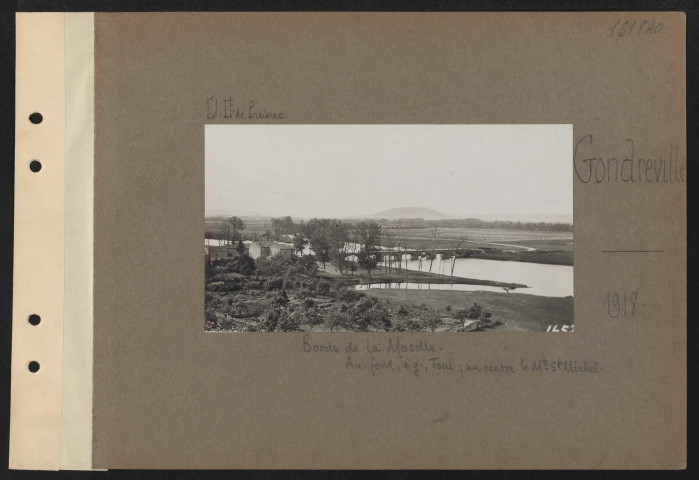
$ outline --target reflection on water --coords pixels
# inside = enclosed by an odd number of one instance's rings
[[[551,265],[533,263],[495,260],[462,258],[454,260],[453,277],[495,281],[527,285],[530,288],[514,290],[518,293],[555,297],[573,296],[573,266]],[[430,284],[429,289],[476,291],[505,291],[500,287],[469,285],[450,285]],[[452,275],[452,259],[444,259],[438,254],[436,259],[432,263],[431,273],[439,274],[448,276]],[[412,271],[419,271],[426,272],[430,271],[430,260],[424,258],[420,260],[412,260],[403,256],[402,267]],[[400,288],[425,288],[426,284],[408,283],[402,283]],[[392,269],[398,264],[394,261]],[[393,288],[389,286],[380,288]]]
[[[466,259],[456,259],[453,273],[454,277],[496,281],[508,283],[525,284],[530,288],[517,290],[518,292],[544,296],[557,297],[573,296],[573,266],[551,265],[521,262],[464,258]],[[451,259],[442,260],[438,254],[432,265],[432,272],[449,276],[451,272]],[[407,266],[408,270],[420,270],[420,260],[407,260]],[[424,273],[429,270],[429,260],[423,259],[421,269]],[[403,264],[404,269],[406,263],[404,259]]]

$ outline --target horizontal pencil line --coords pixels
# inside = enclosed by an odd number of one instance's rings
[[[604,250],[601,252],[606,253],[664,253],[664,251],[662,250]]]

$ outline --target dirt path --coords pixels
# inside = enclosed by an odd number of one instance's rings
[[[486,242],[468,241],[468,240],[465,242],[477,243],[481,244],[490,245],[503,246],[516,248],[523,249],[526,251],[536,251],[536,249],[535,248],[519,245],[506,244],[500,243]]]
[[[509,244],[490,242],[483,240],[464,240],[463,243],[470,243],[478,245],[485,245],[502,246],[521,249],[525,251],[536,251],[536,248],[529,247],[521,245]],[[411,237],[410,240],[417,240],[432,241],[432,237]],[[426,248],[423,250],[430,250],[430,248]],[[437,250],[444,250],[438,247]]]

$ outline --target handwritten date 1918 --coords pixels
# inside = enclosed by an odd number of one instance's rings
[[[614,25],[609,28],[609,38],[621,38],[633,36],[639,36],[654,35],[660,33],[663,28],[663,23],[661,22],[656,23],[654,17],[650,20],[641,20],[639,21],[635,19],[631,20],[627,19],[622,22],[622,19],[618,19]]]
[[[620,316],[634,316],[636,312],[636,304],[638,296],[638,292],[636,290],[629,292],[607,292],[603,303],[603,307],[606,307],[606,312],[610,318],[617,318]]]

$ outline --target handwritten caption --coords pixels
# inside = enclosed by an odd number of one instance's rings
[[[213,119],[226,119],[249,120],[263,119],[268,120],[280,120],[285,119],[285,114],[281,111],[273,110],[261,105],[255,100],[251,99],[238,104],[232,97],[222,98],[213,96],[206,98],[206,118],[210,120]]]
[[[664,26],[662,22],[655,22],[655,18],[649,19],[643,19],[639,20],[635,19],[623,19],[619,18],[614,25],[609,28],[609,38],[627,38],[633,36],[646,36],[655,35],[659,33],[663,30]]]
[[[595,149],[593,136],[589,134],[580,138],[575,144],[573,160],[575,174],[579,181],[585,184],[594,183],[647,183],[663,184],[686,183],[687,157],[679,158],[679,150],[677,146],[671,143],[663,148],[663,153],[652,156],[647,154],[642,157],[637,152],[634,139],[628,137],[621,145],[622,149],[619,153],[607,154],[602,154]]]
[[[500,360],[484,361],[465,360],[445,354],[442,346],[428,340],[406,341],[401,336],[389,337],[384,340],[366,339],[358,343],[353,340],[342,342],[329,341],[318,343],[313,341],[307,333],[303,338],[302,347],[304,352],[310,355],[331,355],[342,359],[345,371],[364,373],[371,376],[388,375],[405,375],[417,377],[434,374],[446,374],[464,378],[470,374],[489,374],[506,375],[529,374],[596,374],[604,369],[597,361],[588,359],[548,358],[520,358],[513,362]]]
[[[629,292],[606,292],[606,296],[603,303],[603,307],[605,307],[607,315],[611,318],[617,318],[621,316],[635,316],[637,308],[638,291],[634,290]]]

